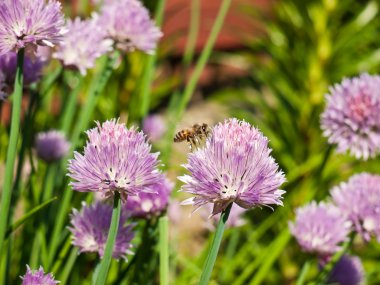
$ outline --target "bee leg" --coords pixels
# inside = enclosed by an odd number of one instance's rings
[[[191,137],[190,140],[190,147],[191,145],[190,149],[191,151],[195,151],[198,147],[197,137],[196,139],[196,137]]]
[[[188,136],[186,140],[187,140],[188,146],[190,151],[192,151],[192,137]]]
[[[199,147],[199,139],[196,137],[194,137],[192,141],[193,145],[192,144],[193,149],[192,150],[194,151],[198,149]]]

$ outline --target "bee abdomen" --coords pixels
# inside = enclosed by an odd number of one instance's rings
[[[175,136],[173,140],[175,141],[173,142],[181,142],[185,140],[187,138],[185,138],[183,133],[182,132],[178,132]]]

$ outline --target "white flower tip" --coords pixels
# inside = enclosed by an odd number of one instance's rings
[[[189,198],[181,202],[180,205],[194,205],[194,197],[190,197],[192,198]]]

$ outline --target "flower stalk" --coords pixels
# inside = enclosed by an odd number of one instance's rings
[[[115,194],[113,207],[112,216],[109,232],[107,240],[104,254],[103,258],[101,262],[99,271],[95,285],[105,285],[107,277],[111,262],[112,258],[113,248],[115,243],[118,230],[121,210],[121,202],[120,195],[117,191]]]
[[[23,73],[24,53],[24,49],[20,49],[17,54],[17,66],[14,86],[12,112],[10,131],[6,162],[5,175],[2,194],[0,213],[0,256],[3,256],[3,246],[5,235],[7,229],[9,214],[9,209],[11,201],[11,193],[13,178],[13,174],[16,155],[17,149],[17,144],[19,135],[20,127],[20,121],[22,97],[23,85]]]
[[[169,244],[168,223],[168,218],[166,215],[159,218],[159,245],[160,253],[159,251],[160,259],[160,283],[161,285],[165,285],[169,284]]]
[[[232,202],[222,213],[219,221],[211,247],[207,258],[202,272],[200,280],[199,285],[205,285],[209,284],[209,282],[212,272],[217,256],[222,239],[223,233],[224,233],[225,225],[227,221],[232,207]]]

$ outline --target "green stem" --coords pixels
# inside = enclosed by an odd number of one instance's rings
[[[68,284],[67,281],[70,275],[70,273],[78,256],[78,249],[76,248],[72,248],[68,259],[66,262],[59,279],[62,284]]]
[[[169,283],[169,244],[168,223],[168,216],[164,216],[159,218],[159,245],[160,253],[159,251],[160,257],[160,284],[163,285],[168,285]]]
[[[226,223],[231,210],[232,204],[232,202],[222,213],[219,221],[211,247],[207,258],[204,266],[200,280],[199,285],[205,285],[209,284],[209,282],[212,272],[217,256],[222,239],[223,234],[225,226]]]
[[[61,207],[58,213],[54,227],[50,245],[49,248],[48,269],[51,266],[54,260],[58,246],[61,240],[61,236],[62,232],[61,231],[65,221],[68,215],[67,211],[71,204],[71,199],[73,192],[68,185],[66,188],[65,186],[63,197],[61,201]]]
[[[121,210],[121,201],[119,193],[115,193],[112,215],[111,223],[107,240],[104,255],[101,262],[100,268],[97,279],[95,285],[105,285],[107,277],[111,262],[114,244],[115,243],[118,230]]]
[[[76,108],[77,101],[79,96],[82,85],[82,81],[83,80],[79,79],[80,80],[71,92],[70,92],[67,104],[64,111],[63,112],[62,117],[61,128],[65,133],[67,135],[69,131],[73,121]]]
[[[154,54],[148,56],[142,80],[141,103],[140,115],[143,119],[149,111],[150,99],[150,93],[152,80],[153,76],[154,68],[157,56],[155,52]],[[158,27],[162,25],[165,4],[166,0],[159,0],[157,5],[155,17],[156,24]]]
[[[214,23],[211,30],[210,34],[198,60],[195,67],[194,71],[191,75],[188,83],[185,88],[184,92],[175,108],[175,110],[172,114],[173,118],[169,118],[170,125],[169,123],[168,130],[166,140],[167,144],[165,147],[165,151],[163,151],[163,155],[162,160],[165,165],[168,165],[168,161],[171,155],[172,138],[174,137],[175,131],[175,126],[182,116],[184,112],[186,107],[189,102],[198,82],[202,72],[210,56],[215,43],[224,22],[224,20],[230,6],[232,0],[223,0]]]
[[[300,273],[296,282],[296,285],[303,285],[305,281],[306,276],[308,273],[310,269],[310,262],[308,261],[306,262],[305,262]]]
[[[320,166],[317,170],[316,176],[316,180],[318,181],[322,178],[323,172],[332,153],[333,147],[330,143],[324,153],[323,159]]]
[[[319,186],[322,181],[323,173],[328,161],[331,156],[333,148],[332,144],[331,146],[330,144],[325,151],[324,154],[322,161],[319,167],[316,169],[315,178],[314,180],[317,185],[318,186]],[[306,197],[306,201],[310,201],[316,197],[317,193],[317,189],[320,187],[314,187],[308,194]]]
[[[78,122],[75,126],[72,136],[71,140],[74,147],[75,148],[79,140],[81,132],[83,132],[87,126],[89,122],[94,110],[99,96],[103,91],[112,73],[114,65],[119,54],[116,50],[113,55],[108,56],[103,69],[93,80],[90,87],[88,96],[86,100],[86,103],[81,110],[79,115]]]
[[[22,138],[21,146],[19,151],[17,165],[16,176],[14,180],[14,184],[12,192],[12,196],[11,201],[18,201],[19,196],[21,195],[21,191],[26,187],[21,187],[22,181],[21,177],[25,159],[26,154],[28,146],[30,147],[32,139],[33,131],[33,126],[34,118],[37,112],[33,112],[35,108],[39,103],[39,94],[35,92],[35,93],[31,94],[29,102],[28,110],[24,120],[25,123],[21,134]],[[16,207],[12,207],[9,214],[12,218]]]
[[[56,178],[56,170],[58,165],[56,164],[51,164],[47,166],[45,177],[45,181],[42,196],[42,201],[45,201],[51,198],[53,194],[55,178]]]
[[[53,266],[52,267],[51,272],[57,272],[61,270],[59,269],[63,267],[63,265],[62,264],[64,260],[66,260],[67,257],[71,248],[72,248],[71,239],[71,237],[70,237],[68,238],[67,238],[55,261]]]
[[[8,217],[11,200],[11,193],[13,178],[13,174],[16,155],[17,149],[17,144],[19,135],[20,127],[20,120],[21,108],[23,85],[23,71],[24,53],[24,49],[19,49],[17,56],[17,66],[14,86],[12,112],[10,132],[10,136],[8,145],[7,154],[4,183],[3,187],[0,210],[0,256],[3,256],[3,245],[7,227],[8,221]]]
[[[352,244],[355,236],[354,234],[351,234],[350,238],[343,244],[342,249],[334,254],[329,261],[323,268],[318,275],[316,279],[312,284],[318,285],[322,285],[327,283],[326,282],[331,273],[335,266],[340,260],[344,254],[345,254]]]
[[[62,73],[63,69],[61,65],[60,66],[46,76],[45,75],[44,80],[41,85],[41,97],[45,99],[46,94],[50,91],[53,86],[55,82],[59,77]]]
[[[185,66],[189,66],[192,61],[194,54],[194,52],[198,35],[200,19],[200,0],[195,0],[191,1],[191,12],[190,25],[189,32],[186,44],[184,55],[183,62]]]
[[[215,43],[221,29],[223,25],[225,17],[227,13],[232,0],[223,0],[217,16],[205,46],[195,67],[195,69],[190,78],[189,82],[186,87],[181,101],[178,107],[178,116],[182,115],[191,97],[195,90],[197,83],[206,64],[210,56]]]

